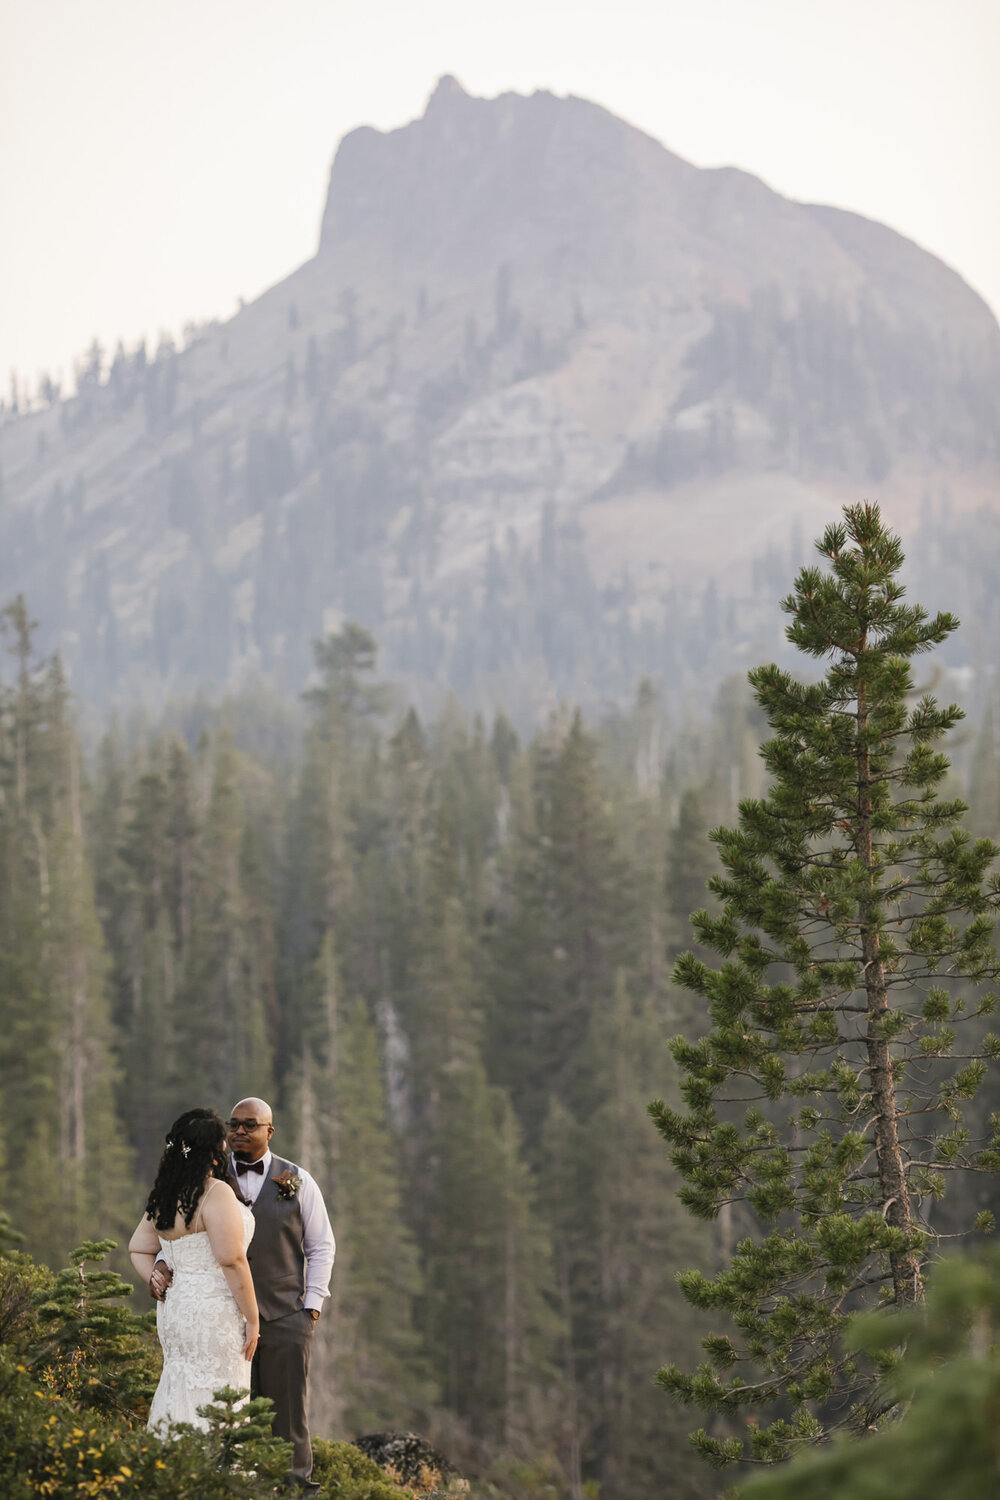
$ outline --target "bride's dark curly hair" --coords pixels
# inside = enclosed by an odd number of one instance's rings
[[[173,1229],[178,1209],[183,1213],[185,1225],[190,1226],[207,1177],[212,1176],[229,1182],[240,1198],[230,1167],[225,1126],[217,1111],[205,1107],[185,1111],[171,1126],[153,1185],[146,1203],[145,1212],[158,1230]]]

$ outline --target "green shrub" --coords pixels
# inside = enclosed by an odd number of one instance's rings
[[[411,1495],[411,1491],[394,1483],[386,1472],[350,1443],[328,1441],[317,1438],[313,1440],[314,1467],[312,1479],[319,1481],[324,1495],[329,1495],[332,1500],[400,1500]]]
[[[46,1386],[81,1406],[117,1413],[129,1425],[146,1419],[161,1360],[155,1334],[155,1312],[137,1316],[128,1305],[134,1289],[115,1272],[99,1265],[115,1247],[115,1241],[85,1242],[71,1253],[71,1264],[35,1294],[36,1322],[31,1348],[24,1361]]]
[[[39,1266],[25,1254],[8,1251],[0,1257],[0,1347],[13,1350],[26,1349],[36,1340],[38,1333],[37,1304],[48,1293],[55,1278],[47,1267]]]

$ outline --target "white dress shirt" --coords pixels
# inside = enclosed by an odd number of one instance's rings
[[[323,1302],[330,1294],[329,1287],[335,1256],[335,1239],[322,1195],[315,1181],[307,1171],[298,1166],[296,1170],[302,1184],[297,1193],[303,1224],[303,1249],[306,1261],[303,1305],[305,1309],[321,1310]],[[260,1160],[264,1168],[263,1173],[247,1170],[247,1165],[232,1157],[231,1164],[241,1192],[251,1205],[255,1202],[265,1182],[271,1175],[272,1153],[268,1149]]]

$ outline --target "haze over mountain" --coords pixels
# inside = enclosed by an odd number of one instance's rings
[[[622,696],[645,671],[675,686],[714,681],[777,629],[776,597],[789,586],[791,562],[845,499],[880,498],[894,524],[922,519],[947,534],[945,507],[996,518],[1000,464],[1000,330],[987,306],[952,270],[893,231],[838,209],[789,202],[743,171],[697,169],[594,103],[542,93],[478,100],[444,77],[419,120],[385,135],[367,127],[348,134],[336,153],[316,257],[227,322],[197,329],[184,349],[93,352],[74,398],[6,416],[0,435],[0,600],[23,591],[83,697],[102,704],[233,685],[263,674],[296,691],[309,673],[311,641],[349,617],[369,626],[419,701],[452,686],[474,703],[504,702],[526,719],[561,692],[591,704]],[[972,556],[994,555],[995,528]]]

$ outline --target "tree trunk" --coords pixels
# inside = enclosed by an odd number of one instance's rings
[[[885,971],[880,952],[880,934],[872,922],[870,907],[875,900],[873,860],[871,775],[869,750],[860,740],[868,724],[865,684],[858,683],[858,763],[859,811],[857,850],[868,871],[869,893],[859,907],[862,953],[868,1015],[866,1041],[871,1092],[875,1115],[875,1139],[882,1213],[887,1223],[909,1234],[913,1226],[904,1157],[899,1138],[898,1115],[890,1042],[879,1030],[879,1023],[889,1010]],[[922,1288],[920,1261],[913,1250],[889,1254],[896,1304],[903,1305],[921,1300]]]

